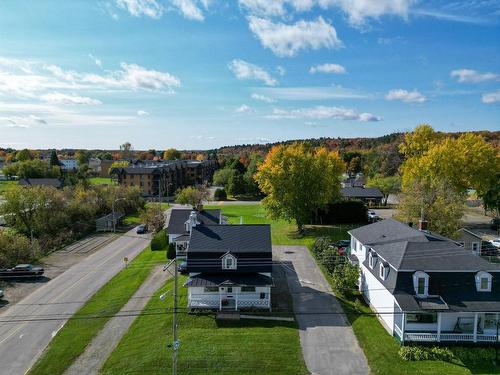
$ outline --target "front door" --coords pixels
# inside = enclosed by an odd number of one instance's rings
[[[236,306],[235,300],[235,296],[233,292],[233,287],[221,287],[220,290],[220,297],[222,302],[221,304],[223,309],[235,309],[235,304]]]

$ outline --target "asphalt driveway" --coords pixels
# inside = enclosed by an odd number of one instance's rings
[[[299,327],[299,333],[304,359],[309,370],[313,374],[321,375],[354,374],[368,374],[369,370],[366,358],[339,303],[333,294],[329,285],[306,247],[302,246],[273,246],[274,261],[281,261],[286,271],[287,282],[293,298],[293,307]]]

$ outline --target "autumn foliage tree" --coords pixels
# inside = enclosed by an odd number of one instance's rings
[[[258,168],[255,178],[261,190],[267,195],[263,200],[263,204],[271,218],[280,218],[289,221],[295,221],[299,232],[303,232],[303,227],[318,210],[340,197],[340,177],[345,169],[345,165],[338,153],[329,151],[325,148],[313,148],[300,143],[295,143],[288,146],[277,146],[272,148],[265,160]]]

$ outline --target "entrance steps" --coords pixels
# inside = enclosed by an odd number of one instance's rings
[[[240,312],[238,311],[233,311],[224,310],[220,311],[217,311],[216,316],[216,320],[240,320]]]

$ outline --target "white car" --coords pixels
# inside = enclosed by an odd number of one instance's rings
[[[368,210],[367,214],[369,221],[377,221],[379,218],[377,214],[373,211],[372,210]]]
[[[1,300],[4,296],[4,294],[3,290],[0,289],[0,298]]]
[[[498,248],[500,248],[500,238],[498,238],[488,241],[494,246]]]

